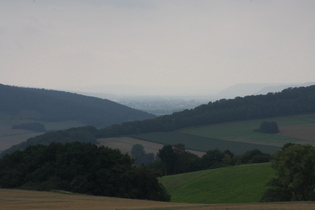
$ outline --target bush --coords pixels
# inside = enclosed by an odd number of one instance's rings
[[[263,121],[265,122],[262,122],[258,130],[257,128],[255,131],[258,132],[265,133],[274,134],[279,132],[279,130],[278,126],[276,122],[269,122]]]

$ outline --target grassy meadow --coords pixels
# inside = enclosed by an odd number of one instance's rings
[[[266,184],[274,175],[274,171],[271,167],[271,163],[263,163],[259,164],[254,164],[235,166],[216,169],[206,170],[188,173],[166,176],[159,179],[171,196],[171,202],[203,203],[209,204],[228,203],[246,203],[259,202],[266,188]]]

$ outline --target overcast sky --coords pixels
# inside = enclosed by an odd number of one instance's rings
[[[125,93],[168,94],[181,94],[199,92],[211,92],[240,83],[302,83],[315,81],[315,0],[309,0],[158,0],[9,0],[0,0],[0,84],[67,90],[114,92],[118,86],[123,86]]]

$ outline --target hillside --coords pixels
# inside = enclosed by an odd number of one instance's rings
[[[170,144],[172,145],[181,143],[185,144],[188,149],[206,152],[210,149],[219,149],[223,151],[227,149],[236,154],[241,154],[248,150],[258,149],[266,153],[272,153],[285,144],[291,142],[302,144],[310,144],[314,145],[314,141],[315,137],[314,133],[315,127],[315,114],[309,114],[305,115],[292,115],[284,117],[266,118],[253,120],[230,122],[220,123],[189,127],[167,132],[155,132],[132,135],[133,138],[140,139],[161,144]],[[255,131],[263,121],[271,121],[276,122],[279,126],[280,132],[276,134],[271,134],[256,132]]]
[[[164,144],[173,144],[182,143],[186,145],[187,149],[206,152],[205,151],[216,148],[223,150],[228,149],[237,154],[243,153],[248,150],[257,149],[267,153],[272,153],[277,150],[284,144],[290,142],[310,143],[314,137],[310,133],[307,138],[290,134],[291,127],[282,127],[291,125],[285,123],[290,121],[292,126],[303,124],[315,124],[314,116],[315,110],[315,86],[308,87],[290,88],[277,93],[271,93],[264,95],[240,97],[228,100],[224,99],[199,106],[193,109],[175,113],[151,119],[131,121],[113,125],[102,128],[92,134],[95,139],[131,136],[138,139]],[[271,121],[277,121],[282,128],[280,134],[275,135],[253,132],[263,120]],[[22,148],[26,145],[40,143],[47,137],[43,136],[35,139],[29,139],[25,145],[18,145],[14,148]],[[52,134],[49,139],[58,138],[57,134],[54,138]],[[76,138],[66,140],[69,141],[76,141]],[[303,116],[300,120],[295,116]],[[310,131],[303,128],[306,133]],[[307,128],[312,130],[312,125]],[[13,148],[9,151],[14,151]]]
[[[194,126],[199,126],[203,125],[237,121],[243,121],[266,118],[277,117],[315,113],[315,85],[307,87],[289,88],[277,93],[269,93],[265,95],[238,97],[234,99],[223,99],[196,107],[196,108],[175,113],[147,120],[123,123],[119,125],[110,126],[100,130],[100,137],[109,137],[143,133],[172,131],[183,128]]]
[[[163,185],[170,194],[171,196],[171,202],[203,203],[211,204],[218,203],[246,203],[259,202],[266,188],[266,183],[273,177],[274,173],[273,169],[271,167],[270,163],[263,163],[259,164],[255,164],[235,166],[187,173],[162,177],[160,180]]]
[[[128,121],[148,119],[154,117],[154,115],[119,104],[109,100],[86,96],[67,92],[52,90],[29,88],[11,86],[0,84],[0,114],[13,117],[17,117],[22,120],[28,120],[48,122],[76,121],[85,125],[89,125],[97,127],[103,127]]]

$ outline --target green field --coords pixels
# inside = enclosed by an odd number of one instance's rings
[[[272,153],[277,150],[286,143],[293,142],[299,143],[300,142],[313,144],[313,142],[302,138],[295,138],[279,134],[267,134],[255,132],[253,130],[259,128],[261,122],[266,121],[276,121],[280,129],[284,126],[292,125],[315,124],[315,114],[308,115],[300,115],[294,116],[273,118],[234,122],[215,124],[195,127],[191,127],[170,132],[157,132],[134,135],[134,138],[165,144],[172,144],[170,145],[181,143],[185,144],[187,149],[202,151],[206,152],[211,149],[216,149],[224,150],[228,149],[237,154],[241,154],[248,150],[257,149],[267,153]]]
[[[273,118],[244,121],[224,123],[198,127],[183,129],[179,131],[181,132],[205,137],[237,141],[241,141],[251,143],[264,144],[281,146],[286,143],[291,142],[297,142],[303,140],[286,136],[277,135],[271,134],[265,134],[252,131],[258,128],[262,121],[276,121],[280,128],[280,132],[282,126],[294,125],[311,124],[315,124],[315,114],[311,114],[309,115],[298,115],[294,116]]]
[[[220,203],[244,203],[259,202],[266,188],[266,184],[274,175],[274,171],[271,167],[271,163],[264,163],[258,164],[243,165],[223,168],[193,172],[189,173],[160,177],[160,181],[171,195],[171,201],[174,202],[203,203],[209,204]]]

